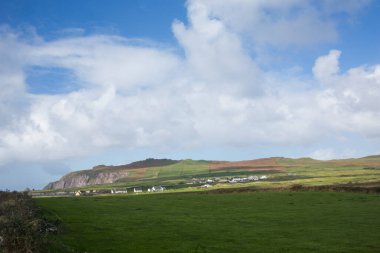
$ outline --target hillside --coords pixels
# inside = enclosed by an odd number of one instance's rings
[[[114,166],[100,165],[88,170],[72,172],[64,176],[59,180],[48,184],[43,190],[52,190],[94,187],[98,189],[125,188],[137,186],[147,188],[153,185],[163,185],[173,189],[197,187],[204,185],[208,181],[211,187],[236,187],[236,183],[244,183],[244,186],[273,187],[285,187],[296,184],[311,185],[330,185],[334,184],[375,182],[380,181],[380,156],[369,156],[364,158],[323,161],[306,158],[295,159],[278,157],[234,162],[222,161],[188,160],[153,159],[152,158],[124,165]],[[266,180],[255,180],[261,178]]]
[[[124,165],[112,166],[100,165],[96,166],[89,170],[83,170],[70,173],[64,176],[59,180],[48,184],[48,185],[43,188],[47,190],[54,189],[62,189],[82,187],[84,186],[91,185],[108,184],[113,183],[120,179],[127,178],[134,178],[133,176],[136,172],[144,170],[151,167],[155,167],[168,166],[179,162],[175,160],[165,159],[155,159],[149,158],[143,161],[139,161]]]

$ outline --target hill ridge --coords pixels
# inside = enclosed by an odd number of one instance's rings
[[[192,184],[190,178],[222,178],[224,182],[229,178],[238,176],[239,177],[246,178],[250,176],[269,175],[270,181],[283,183],[287,181],[295,183],[299,183],[304,181],[309,184],[312,177],[320,179],[314,183],[326,181],[329,177],[329,183],[336,182],[348,182],[357,180],[380,179],[380,156],[375,155],[361,158],[346,159],[322,161],[313,159],[308,157],[296,158],[273,157],[238,161],[214,161],[185,159],[181,160],[148,158],[144,160],[132,162],[124,165],[98,165],[90,169],[71,172],[63,176],[58,180],[47,185],[43,190],[53,190],[86,187],[96,185],[107,185],[108,188],[113,187],[117,187],[136,186],[162,184],[176,186],[181,185]],[[199,179],[194,181],[202,182]]]

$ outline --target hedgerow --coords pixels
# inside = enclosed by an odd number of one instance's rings
[[[18,252],[22,253],[41,252],[45,252],[47,241],[47,237],[48,233],[56,230],[53,225],[46,221],[40,214],[32,198],[25,192],[18,192],[0,191],[0,252],[5,253]]]

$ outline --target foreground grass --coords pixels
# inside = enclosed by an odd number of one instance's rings
[[[229,252],[380,252],[380,195],[326,192],[258,192],[254,193],[224,194],[159,194],[130,196],[63,198],[39,198],[36,203],[48,213],[53,213],[63,221],[64,232],[55,238],[70,248],[80,252]]]

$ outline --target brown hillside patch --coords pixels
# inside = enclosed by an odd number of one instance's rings
[[[351,167],[355,166],[372,167],[380,167],[380,161],[373,160],[367,159],[355,159],[350,160],[337,160],[329,161],[327,162],[333,164],[336,166],[344,166]]]
[[[123,165],[110,166],[102,165],[95,166],[92,170],[97,171],[121,171],[128,170],[132,172],[136,169],[144,169],[152,167],[159,167],[171,165],[180,162],[176,160],[164,159],[158,159],[148,158],[148,159],[141,161],[133,162],[129,164]]]
[[[140,180],[144,178],[145,173],[146,169],[144,168],[141,168],[137,169],[129,169],[124,171],[128,171],[128,176],[122,178],[117,181],[119,182],[127,182]]]
[[[209,164],[209,169],[212,170],[218,171],[223,170],[229,170],[227,171],[236,170],[243,170],[252,171],[261,170],[259,171],[268,170],[282,170],[284,169],[283,165],[281,165],[277,164],[275,159],[273,158],[264,158],[266,159],[249,160],[245,161],[231,162],[213,162]]]
[[[158,167],[166,166],[174,164],[180,162],[176,160],[166,159],[158,159],[148,158],[148,159],[141,161],[133,162],[129,164],[125,165],[117,166],[119,167],[133,169],[139,168]]]

